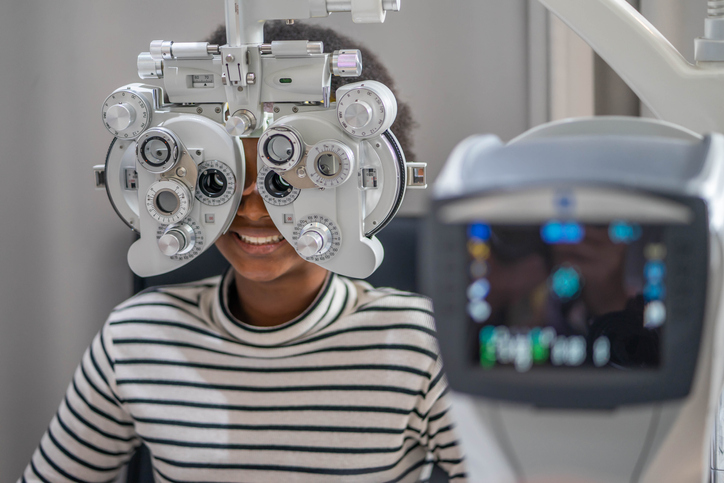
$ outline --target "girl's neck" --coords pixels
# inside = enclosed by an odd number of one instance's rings
[[[271,327],[280,325],[294,319],[303,313],[312,303],[320,291],[330,273],[326,270],[314,265],[312,269],[286,273],[280,278],[264,282],[255,281],[244,278],[239,272],[234,271],[235,289],[229,296],[229,308],[232,314],[239,320],[251,325],[263,327]]]

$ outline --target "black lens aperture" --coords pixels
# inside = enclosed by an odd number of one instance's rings
[[[288,183],[277,173],[273,171],[269,171],[266,176],[264,182],[264,186],[267,192],[274,198],[283,198],[289,195],[294,188]]]
[[[210,198],[216,198],[224,194],[227,188],[227,177],[219,170],[211,168],[202,172],[199,177],[199,189],[204,195]]]

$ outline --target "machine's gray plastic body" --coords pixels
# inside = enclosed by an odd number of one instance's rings
[[[605,119],[558,123],[536,130],[506,146],[493,136],[479,136],[463,141],[453,152],[435,187],[434,218],[431,222],[427,287],[434,297],[442,352],[453,392],[454,412],[469,461],[470,481],[521,482],[566,481],[607,482],[703,482],[709,478],[710,435],[722,381],[722,355],[714,350],[722,347],[722,316],[720,308],[722,265],[721,235],[724,228],[724,138],[718,134],[702,138],[657,120]],[[666,344],[682,344],[681,366],[667,373],[666,360],[661,369],[635,374],[596,374],[594,369],[579,373],[554,374],[543,371],[510,375],[510,388],[500,374],[478,380],[474,366],[461,361],[455,333],[456,318],[451,294],[458,290],[450,275],[456,270],[447,254],[454,248],[455,225],[476,220],[481,209],[521,219],[540,220],[557,216],[553,203],[540,202],[551,189],[577,190],[583,199],[592,193],[627,200],[632,210],[653,209],[668,202],[691,209],[694,219],[692,236],[681,238],[696,253],[689,296],[700,311],[692,314],[693,327],[685,327],[680,341],[673,337]],[[627,203],[618,203],[613,210],[626,210]],[[597,393],[596,380],[607,390]],[[637,383],[649,388],[637,392]],[[490,381],[489,387],[480,387],[482,381]],[[601,203],[601,214],[610,208]],[[531,204],[538,192],[538,204]],[[686,291],[685,285],[672,289]]]

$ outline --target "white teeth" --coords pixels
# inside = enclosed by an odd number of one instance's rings
[[[285,238],[281,235],[272,236],[264,237],[254,237],[236,234],[243,242],[254,245],[260,245],[276,243],[281,241]]]

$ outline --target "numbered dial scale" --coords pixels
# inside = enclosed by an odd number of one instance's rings
[[[144,97],[129,89],[119,89],[110,95],[105,101],[102,107],[102,116],[103,122],[107,130],[115,137],[125,139],[131,139],[135,138],[143,132],[150,123],[152,114],[151,108],[148,102]]]
[[[357,138],[369,138],[380,134],[389,128],[395,118],[397,108],[394,96],[387,86],[375,81],[366,81],[358,87],[352,89],[342,95],[337,104],[337,115],[339,123],[347,133]]]
[[[188,188],[175,181],[167,180],[153,183],[147,192],[145,204],[149,214],[158,222],[166,225],[179,222],[187,216],[191,209],[192,199]]]
[[[189,217],[184,219],[180,225],[185,225],[184,228],[191,231],[194,234],[188,238],[192,239],[193,247],[188,251],[180,250],[184,252],[168,257],[172,260],[191,260],[200,254],[205,249],[205,242],[203,233],[198,223]],[[169,227],[159,226],[156,233],[157,242],[167,233]]]
[[[195,196],[198,200],[207,205],[218,206],[227,203],[235,193],[236,185],[236,179],[230,167],[221,161],[215,160],[205,161],[198,165],[199,176]]]
[[[300,255],[308,261],[318,262],[322,262],[330,260],[338,253],[341,246],[341,232],[335,223],[329,218],[324,215],[309,215],[299,220],[294,229],[292,237],[293,244]],[[301,251],[305,251],[309,248],[306,246],[300,248],[300,239],[306,238],[307,235],[311,235],[320,241],[319,247],[320,251],[310,256],[305,256]]]

